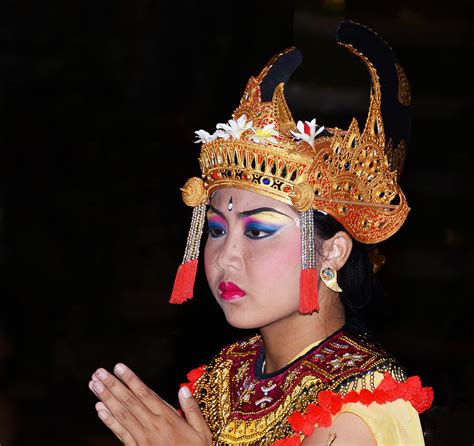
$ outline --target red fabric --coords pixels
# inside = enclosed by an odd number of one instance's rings
[[[370,390],[366,389],[361,389],[359,393],[359,402],[365,405],[370,405],[373,401],[374,403],[374,398],[373,394]]]
[[[181,264],[178,269],[175,279],[174,285],[171,297],[169,302],[175,304],[180,304],[193,297],[193,291],[197,269],[198,263],[198,259],[194,259],[194,260]]]
[[[342,404],[342,399],[339,394],[329,391],[320,391],[318,395],[318,402],[319,406],[326,409],[333,415],[337,414],[341,410]]]
[[[206,365],[202,365],[190,371],[186,376],[189,381],[190,382],[180,384],[180,388],[186,386],[190,389],[191,393],[195,393],[196,387],[195,382],[200,378],[205,371]]]
[[[318,405],[314,404],[310,404],[307,409],[307,417],[315,424],[319,427],[327,427],[331,425],[332,421],[331,414],[329,410]]]
[[[206,367],[205,365],[202,365],[192,370],[186,375],[187,379],[191,382],[194,382],[202,376],[205,371]]]
[[[410,377],[404,382],[399,383],[391,376],[389,372],[384,372],[384,378],[375,391],[385,391],[386,398],[385,402],[392,401],[400,398],[410,402],[419,414],[430,408],[434,397],[434,393],[432,387],[422,387],[421,379],[417,376]]]
[[[393,378],[389,372],[385,372],[383,379],[373,392],[367,389],[361,389],[360,392],[352,391],[343,397],[336,393],[331,391],[321,391],[318,395],[318,404],[308,404],[305,414],[295,411],[288,417],[288,421],[295,432],[308,436],[312,435],[316,426],[321,427],[329,427],[332,423],[332,417],[340,412],[343,404],[359,402],[365,405],[369,405],[375,402],[379,404],[383,404],[400,399],[410,402],[415,409],[420,413],[426,410],[431,406],[434,395],[432,387],[422,387],[421,379],[417,376],[410,377],[404,382],[399,383]],[[291,443],[277,443],[276,444],[280,445],[293,444]]]
[[[288,421],[295,432],[303,434],[306,436],[310,436],[313,432],[315,428],[315,424],[313,418],[310,416],[305,415],[297,411],[296,410],[293,414],[288,417]]]
[[[301,314],[310,314],[315,311],[319,311],[318,292],[318,271],[314,268],[310,268],[306,269],[302,269],[300,275],[300,301],[299,310]]]
[[[373,399],[376,403],[381,404],[385,403],[388,399],[388,397],[387,392],[378,388],[374,390],[373,395]]]
[[[350,403],[354,403],[359,401],[359,393],[355,391],[351,391],[345,395],[342,399],[343,404]]]

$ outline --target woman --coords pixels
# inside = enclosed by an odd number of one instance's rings
[[[96,406],[100,418],[127,445],[185,444],[190,445],[253,445],[264,444],[287,445],[379,445],[424,444],[418,414],[431,405],[433,390],[422,387],[419,377],[406,378],[401,365],[370,338],[359,324],[349,318],[351,301],[367,299],[373,291],[373,277],[366,248],[392,236],[403,224],[409,209],[397,181],[409,132],[410,95],[407,80],[389,46],[370,30],[352,22],[343,22],[338,29],[337,41],[366,62],[372,81],[369,115],[362,132],[355,119],[347,130],[317,126],[315,120],[294,122],[284,97],[283,86],[301,61],[301,53],[293,47],[272,58],[257,77],[250,78],[240,104],[227,124],[218,124],[213,135],[201,130],[196,132],[202,145],[200,159],[202,178],[190,178],[183,189],[184,202],[193,207],[193,218],[183,262],[178,271],[170,302],[181,303],[192,297],[201,235],[207,214],[208,236],[205,248],[205,267],[208,283],[228,322],[237,328],[259,328],[260,334],[227,346],[207,365],[193,370],[179,392],[181,415],[144,385],[130,369],[119,363],[112,374],[99,368],[88,385],[101,400]]]

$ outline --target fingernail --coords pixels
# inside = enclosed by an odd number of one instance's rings
[[[99,419],[100,417],[103,421],[104,420],[108,417],[108,413],[104,410],[99,410],[98,413]]]
[[[120,363],[119,363],[115,365],[115,371],[119,374],[124,374],[127,368],[124,364]]]
[[[103,402],[100,401],[96,403],[95,407],[97,411],[104,410],[108,412],[107,409],[107,408]]]
[[[190,390],[187,386],[183,386],[180,390],[183,396],[183,397],[188,398],[192,396],[192,394]]]
[[[104,390],[104,386],[99,382],[95,382],[93,385],[94,390],[98,392],[98,393],[102,393]]]
[[[102,380],[106,379],[108,374],[107,373],[105,369],[104,369],[101,368],[96,371],[96,375]]]

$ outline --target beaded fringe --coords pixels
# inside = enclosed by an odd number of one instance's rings
[[[318,294],[318,272],[316,268],[316,261],[313,210],[311,209],[300,214],[302,246],[302,263],[300,277],[300,303],[299,310],[301,314],[310,314],[315,311],[319,311]]]
[[[202,204],[193,208],[192,220],[188,236],[183,260],[178,269],[175,280],[171,297],[169,303],[180,304],[193,297],[193,292],[198,263],[199,250],[206,214],[206,205]]]

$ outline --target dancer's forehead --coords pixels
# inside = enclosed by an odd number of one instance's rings
[[[210,205],[210,211],[221,216],[233,214],[243,217],[269,215],[271,214],[285,216],[292,218],[298,218],[299,214],[295,209],[285,203],[267,196],[237,188],[223,188],[218,190],[212,195]]]

